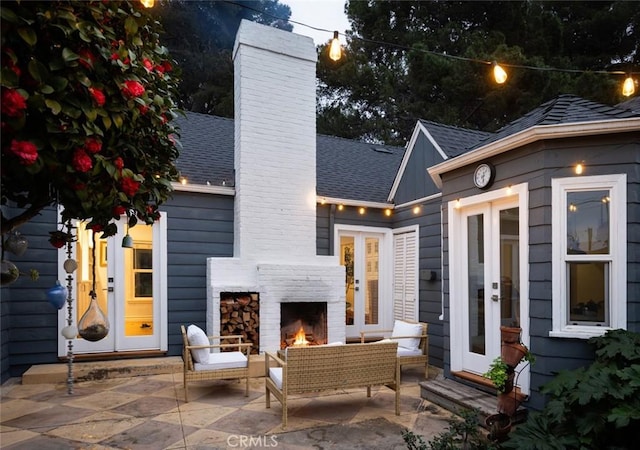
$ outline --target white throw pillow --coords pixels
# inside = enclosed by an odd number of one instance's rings
[[[209,339],[207,337],[205,333],[202,329],[195,325],[192,324],[187,327],[187,338],[190,346],[195,346],[210,345]],[[209,357],[210,349],[206,348],[201,349],[192,349],[191,351],[193,359],[197,363],[207,363]]]
[[[411,350],[415,350],[419,347],[422,331],[422,325],[418,323],[410,323],[399,320],[396,320],[394,326],[392,333],[392,338],[399,337],[406,337],[399,339],[393,339],[398,341],[398,346]],[[414,338],[405,338],[409,336],[418,336]]]

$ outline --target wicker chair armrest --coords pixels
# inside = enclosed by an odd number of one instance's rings
[[[189,345],[185,347],[187,350],[208,348],[209,349],[218,348],[222,349],[223,348],[238,348],[241,352],[243,348],[250,349],[252,345],[251,343],[239,343],[235,344],[217,344],[205,345],[193,346]]]
[[[421,335],[417,335],[397,336],[392,336],[387,339],[391,339],[394,340],[397,339],[402,339],[421,338],[421,339],[424,338],[428,339],[428,334],[419,334]]]
[[[367,334],[370,335],[383,335],[387,333],[392,333],[393,330],[388,329],[390,330],[372,330],[360,331],[361,343],[365,343],[365,337]]]
[[[265,363],[267,368],[271,367],[270,366],[269,360],[272,359],[281,367],[284,367],[288,364],[284,360],[277,356],[277,354],[270,352],[266,352],[265,355]]]

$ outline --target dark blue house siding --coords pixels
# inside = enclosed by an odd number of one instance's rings
[[[183,349],[179,325],[194,323],[206,328],[207,291],[206,286],[206,258],[211,257],[233,257],[234,197],[229,196],[176,192],[173,199],[163,205],[162,210],[166,211],[168,218],[167,247],[168,293],[168,354],[179,355]]]
[[[438,152],[430,141],[421,133],[417,138],[410,156],[395,194],[394,201],[397,205],[412,201],[416,199],[427,197],[440,192],[434,182],[427,174],[426,169],[442,162],[443,160]]]
[[[57,278],[57,250],[48,242],[49,232],[56,229],[57,216],[53,207],[45,210],[19,229],[29,242],[28,249],[21,258],[11,254],[4,254],[5,258],[14,262],[22,273],[17,281],[1,288],[2,354],[2,380],[21,374],[33,364],[57,362],[57,309],[50,305],[46,298],[46,290],[55,285]],[[31,269],[39,271],[39,279],[33,282],[28,274]],[[18,210],[5,208],[7,215],[11,217],[17,214]]]
[[[552,263],[551,182],[552,178],[574,177],[573,167],[577,161],[585,161],[586,169],[584,176],[627,173],[627,231],[628,235],[627,256],[627,329],[640,332],[640,280],[638,276],[640,269],[639,237],[640,233],[640,164],[640,146],[637,133],[627,133],[622,135],[567,139],[535,143],[493,158],[491,162],[496,166],[497,172],[494,189],[527,181],[529,189],[529,268],[530,348],[537,358],[531,369],[531,396],[527,406],[540,410],[544,405],[544,398],[539,391],[540,387],[547,382],[560,370],[571,369],[589,364],[594,356],[592,347],[583,339],[549,338],[549,332],[552,328]],[[443,204],[465,196],[475,195],[479,192],[470,184],[474,166],[462,168],[444,175]],[[445,319],[447,323],[444,328],[445,347],[449,347],[449,273],[456,269],[449,266],[448,253],[447,214],[443,214],[444,229],[444,253],[443,293],[445,301]],[[450,374],[449,356],[447,351],[444,362],[445,374]]]

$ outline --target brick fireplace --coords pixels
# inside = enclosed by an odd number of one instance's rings
[[[259,342],[253,342],[260,352],[277,350],[281,347],[282,329],[282,304],[319,303],[326,306],[326,342],[345,341],[345,270],[336,256],[316,256],[316,174],[315,81],[316,51],[312,39],[248,21],[242,21],[234,45],[235,148],[234,256],[229,258],[207,258],[207,330],[209,334],[219,334],[221,329],[220,298],[223,293],[252,292],[259,296]]]

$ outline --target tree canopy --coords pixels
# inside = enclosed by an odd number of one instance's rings
[[[344,58],[337,62],[321,56],[318,63],[319,92],[318,115],[318,133],[404,145],[419,118],[463,127],[493,131],[561,93],[570,93],[606,104],[614,104],[622,100],[620,88],[623,77],[596,73],[600,71],[639,71],[640,11],[636,2],[616,1],[583,2],[563,1],[437,1],[372,1],[347,1],[346,8],[352,29],[348,34]],[[563,69],[567,71],[538,70],[508,67],[509,79],[504,85],[497,85],[490,77],[491,61],[521,66]],[[477,61],[460,60],[456,56]]]
[[[154,11],[164,26],[163,42],[167,45],[183,70],[183,78],[180,88],[181,105],[187,110],[227,117],[233,117],[233,75],[232,50],[241,20],[244,19],[290,31],[294,28],[287,21],[292,13],[289,7],[274,0],[198,1],[180,0],[162,1]]]

